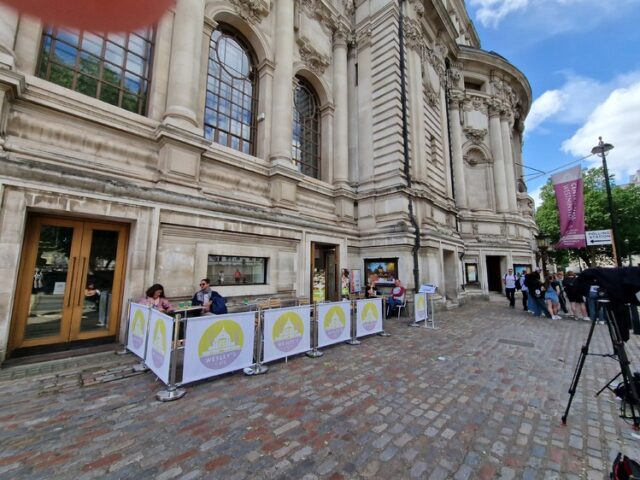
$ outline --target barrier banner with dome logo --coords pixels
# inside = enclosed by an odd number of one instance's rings
[[[212,315],[201,317],[191,318],[187,321],[182,382],[184,384],[238,370],[253,365],[255,327],[255,311],[237,314],[219,315]]]
[[[383,331],[382,306],[382,298],[372,298],[370,299],[365,299],[357,300],[356,305],[356,313],[357,317],[356,328],[356,336],[360,337],[377,333]]]
[[[148,330],[149,338],[145,359],[145,363],[156,375],[163,382],[168,385],[171,355],[171,345],[173,330],[173,319],[169,316],[151,308]]]
[[[264,361],[267,362],[305,352],[311,350],[310,339],[310,317],[311,307],[308,305],[299,307],[265,310],[264,314]]]
[[[318,336],[318,347],[321,347],[345,341],[351,338],[350,301],[342,301],[340,302],[317,304]]]
[[[414,322],[416,323],[428,320],[428,310],[427,293],[419,293],[414,295]]]
[[[150,309],[148,306],[135,303],[131,303],[129,317],[127,343],[127,349],[143,360],[145,357],[146,341],[147,337]]]

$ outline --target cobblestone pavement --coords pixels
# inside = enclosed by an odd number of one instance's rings
[[[580,321],[536,319],[520,311],[509,310],[505,303],[475,303],[438,315],[438,330],[408,327],[406,321],[389,321],[390,338],[366,337],[359,346],[340,345],[326,349],[324,357],[313,359],[302,356],[272,365],[268,374],[251,378],[237,373],[188,387],[184,399],[164,404],[154,399],[161,386],[152,373],[130,376],[133,356],[88,356],[85,364],[74,369],[0,381],[0,478],[101,478],[319,479],[435,479],[506,478],[543,479],[604,478],[618,450],[640,459],[640,440],[619,416],[616,402],[609,391],[595,398],[594,393],[618,371],[617,362],[601,357],[588,357],[566,428],[559,422],[568,398],[567,390],[590,323]],[[609,352],[611,348],[606,326],[596,326],[591,352]],[[638,339],[633,337],[626,348],[633,363],[640,353]]]

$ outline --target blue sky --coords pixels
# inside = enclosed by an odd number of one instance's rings
[[[618,184],[627,182],[629,175],[640,168],[640,0],[466,0],[468,10],[480,37],[483,49],[495,51],[505,57],[526,75],[531,85],[534,103],[527,118],[523,154],[526,165],[546,172],[589,154],[599,136],[616,147],[607,156],[607,162]],[[548,174],[537,178],[532,170],[526,170],[529,190],[536,200],[541,186],[546,182]],[[583,168],[602,162],[598,157],[590,157],[582,162]]]

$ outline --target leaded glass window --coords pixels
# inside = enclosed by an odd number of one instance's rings
[[[308,176],[319,178],[320,152],[320,112],[318,99],[310,85],[302,78],[298,78],[294,95],[293,120],[292,157],[300,172]]]
[[[146,113],[154,32],[152,28],[146,28],[130,33],[100,33],[48,26],[44,31],[37,73],[41,78],[139,114]]]
[[[255,114],[257,103],[257,75],[252,56],[246,42],[234,31],[225,26],[213,31],[210,41],[204,125],[205,137],[215,142],[249,154],[254,154],[255,124]]]

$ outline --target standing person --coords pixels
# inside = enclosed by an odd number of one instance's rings
[[[513,308],[515,307],[515,298],[516,284],[517,278],[513,273],[513,269],[508,269],[508,273],[504,275],[503,280],[503,284],[505,287],[506,297],[508,298],[510,307]]]
[[[402,285],[402,283],[398,278],[395,282],[395,286],[392,290],[391,295],[388,299],[388,305],[387,318],[392,314],[396,307],[404,303],[404,301],[406,290]]]
[[[557,291],[561,309],[564,314],[568,314],[570,313],[568,308],[563,284],[564,273],[560,271],[555,274],[554,281],[554,287],[557,287],[556,290]]]
[[[549,311],[545,303],[545,288],[540,279],[540,275],[538,271],[529,274],[529,281],[527,284],[529,291],[529,298],[531,300],[533,308],[534,316],[539,317],[543,313],[548,318],[553,318],[552,314]]]
[[[341,284],[341,290],[342,298],[345,299],[349,297],[349,270],[347,269],[343,269],[342,271]]]
[[[532,310],[529,307],[528,289],[525,282],[526,277],[529,273],[528,269],[523,272],[523,273],[518,280],[522,294],[522,303],[524,312]]]
[[[236,269],[235,273],[234,274],[234,280],[236,284],[241,282],[242,274],[239,269]]]
[[[163,313],[171,313],[174,309],[173,305],[169,302],[165,296],[163,286],[160,284],[154,284],[146,290],[145,296],[138,302],[144,305],[150,306],[153,308],[158,310]]]
[[[590,321],[582,295],[576,290],[575,284],[577,277],[573,271],[568,271],[562,283],[567,299],[570,303],[572,314],[578,320],[582,319],[586,321]]]

